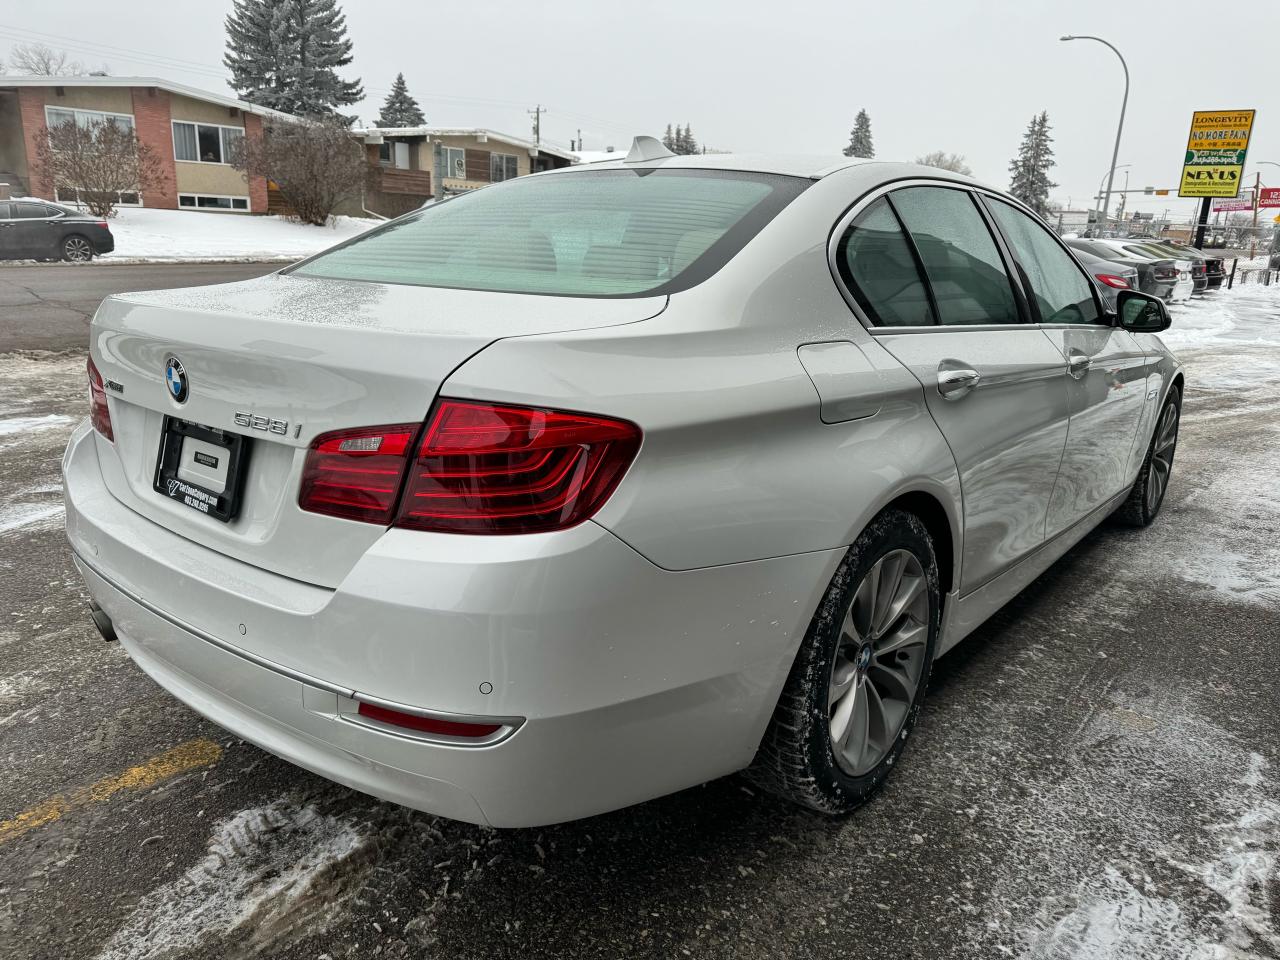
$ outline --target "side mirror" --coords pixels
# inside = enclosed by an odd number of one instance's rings
[[[1117,310],[1120,327],[1133,332],[1157,333],[1166,330],[1171,324],[1171,318],[1166,305],[1161,299],[1152,295],[1132,290],[1121,290],[1117,297]]]

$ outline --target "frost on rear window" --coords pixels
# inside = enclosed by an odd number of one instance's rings
[[[691,286],[721,267],[809,182],[798,178],[722,171],[617,171],[567,173],[514,180],[418,210],[298,266],[293,272],[302,276],[522,293],[609,297],[662,293]]]

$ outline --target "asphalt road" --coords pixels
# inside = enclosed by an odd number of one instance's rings
[[[98,264],[0,265],[0,354],[21,350],[57,351],[86,348],[88,325],[99,302],[113,292],[197,286],[256,277],[280,269],[280,263],[225,263],[221,264],[151,264],[129,265]]]
[[[1189,388],[1175,473],[1162,518],[1145,532],[1105,524],[937,666],[915,741],[882,795],[849,818],[835,821],[789,807],[730,778],[607,816],[542,830],[497,832],[408,811],[318,779],[227,735],[171,699],[93,630],[61,530],[58,462],[68,431],[84,410],[83,354],[0,354],[0,779],[0,958],[27,958],[616,957],[1089,958],[1238,960],[1280,957],[1280,657],[1280,394],[1279,288],[1215,348],[1185,351]],[[83,269],[38,268],[53,290],[61,274],[80,283]],[[0,327],[22,320],[3,307]],[[151,267],[148,286],[170,275]],[[35,346],[10,333],[12,348]]]

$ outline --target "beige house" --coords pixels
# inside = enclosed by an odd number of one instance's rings
[[[0,76],[0,182],[8,182],[13,195],[29,195],[62,202],[75,202],[79,193],[73,184],[50,184],[39,174],[36,147],[42,129],[70,121],[79,123],[108,122],[126,125],[158,155],[164,168],[160,183],[140,192],[123,192],[118,199],[122,205],[214,212],[266,213],[268,185],[263,177],[246,177],[229,164],[231,152],[240,138],[262,136],[262,117],[288,117],[276,111],[157,78],[80,76],[70,77]]]
[[[396,216],[420,205],[435,194],[433,183],[436,151],[439,147],[444,170],[443,185],[449,191],[463,191],[544,170],[567,166],[577,161],[571,152],[483,128],[452,128],[423,126],[407,128],[363,128],[352,131],[364,143],[370,166],[370,176],[364,204],[368,210],[386,216]]]

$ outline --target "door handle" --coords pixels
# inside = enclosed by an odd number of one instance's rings
[[[1067,361],[1067,371],[1070,376],[1076,379],[1082,378],[1087,372],[1091,365],[1091,358],[1085,354],[1073,348],[1068,354]]]
[[[981,376],[977,371],[966,368],[938,370],[937,379],[937,388],[940,395],[946,400],[957,400],[965,395],[980,382]]]

